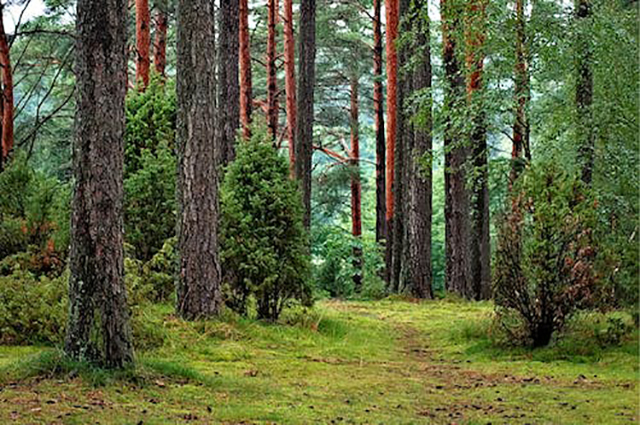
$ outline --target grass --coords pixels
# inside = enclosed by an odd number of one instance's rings
[[[139,354],[137,369],[114,373],[67,361],[56,349],[30,347],[0,347],[0,423],[131,424],[191,423],[258,424],[343,424],[420,424],[424,423],[511,424],[624,424],[638,421],[638,336],[636,331],[618,346],[602,348],[593,336],[601,317],[583,316],[573,322],[565,338],[544,349],[532,350],[496,346],[490,304],[443,301],[415,303],[398,300],[372,302],[323,302],[306,314],[299,311],[288,312],[280,324],[270,324],[229,316],[217,321],[187,323],[173,317],[171,306],[150,306],[148,314],[156,326],[154,338],[160,335],[163,342]]]

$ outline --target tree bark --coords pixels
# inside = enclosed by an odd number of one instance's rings
[[[399,15],[399,7],[398,0],[385,0],[385,9],[387,29],[386,35],[387,69],[387,124],[386,155],[386,219],[387,241],[386,253],[387,273],[387,283],[391,284],[393,249],[393,238],[394,200],[395,154],[395,149],[397,130],[397,88],[398,84],[397,77],[398,66],[397,59],[396,41],[398,36]]]
[[[376,240],[379,244],[386,239],[386,204],[385,189],[386,191],[385,160],[386,155],[385,148],[384,107],[384,100],[382,76],[383,56],[381,10],[381,0],[374,0],[373,6],[374,8],[373,29],[374,35],[374,65],[373,69],[374,77],[374,92],[373,96],[374,106],[375,133],[376,147]]]
[[[469,195],[466,185],[466,169],[469,153],[464,141],[463,118],[456,115],[465,108],[464,102],[465,80],[458,54],[458,41],[461,28],[461,18],[462,12],[460,0],[440,0],[442,23],[443,45],[443,61],[445,69],[445,115],[444,134],[445,170],[445,288],[464,297],[468,296],[470,266],[468,253],[469,249]]]
[[[276,0],[268,0],[267,4],[268,10],[268,26],[266,62],[267,74],[267,123],[269,131],[274,141],[277,139],[278,123],[278,114],[279,110],[278,103],[277,73],[276,62],[277,51],[276,46],[276,31],[277,33],[276,22],[278,13]]]
[[[352,224],[352,234],[355,244],[353,248],[354,265],[355,271],[353,278],[355,292],[359,293],[362,287],[363,271],[363,253],[361,244],[362,230],[361,207],[361,185],[359,164],[360,160],[359,137],[359,103],[358,96],[359,84],[358,77],[351,77],[350,86],[351,95],[350,98],[350,122],[351,144],[350,160],[351,170],[351,202]]]
[[[465,35],[466,41],[467,95],[471,126],[470,141],[473,169],[471,177],[471,230],[470,234],[471,286],[469,293],[472,298],[477,300],[490,298],[491,294],[490,247],[489,195],[488,190],[488,160],[486,130],[486,115],[483,102],[483,76],[484,48],[486,35],[485,23],[486,5],[485,0],[468,0]]]
[[[589,185],[592,181],[595,158],[595,135],[593,119],[593,101],[592,40],[591,24],[592,14],[592,0],[575,0],[576,29],[577,33],[575,49],[576,55],[576,104],[577,124],[576,131],[578,146],[578,163],[580,167],[582,181]]]
[[[239,0],[225,0],[220,3],[219,20],[218,66],[217,91],[218,118],[216,125],[217,136],[216,146],[219,147],[218,152],[217,164],[226,165],[235,158],[235,141],[239,125],[240,109],[239,64]]]
[[[145,90],[149,83],[150,61],[150,46],[151,42],[150,23],[150,14],[148,0],[135,0],[136,14],[136,49],[137,53],[136,60],[136,84],[142,84],[138,86],[141,91]]]
[[[432,284],[431,246],[432,204],[432,104],[431,91],[432,76],[430,56],[430,39],[428,9],[420,0],[413,3],[412,24],[415,41],[414,57],[418,60],[413,71],[413,91],[424,92],[425,99],[418,105],[412,126],[413,136],[413,145],[408,147],[407,153],[408,181],[407,217],[408,225],[407,237],[408,253],[407,264],[410,292],[415,298],[433,299]]]
[[[167,41],[168,19],[166,0],[157,2],[158,9],[156,15],[156,28],[154,44],[154,65],[155,69],[163,78],[166,77],[166,47]]]
[[[289,150],[290,170],[292,178],[295,177],[295,162],[296,158],[295,151],[295,138],[297,123],[296,96],[295,57],[295,41],[293,27],[293,0],[284,0],[284,54],[286,105],[287,121],[287,130],[289,145]]]
[[[0,170],[6,161],[14,146],[14,103],[12,66],[10,56],[10,49],[3,22],[0,23],[0,63],[2,78],[2,133],[1,137],[2,151],[0,157]],[[4,14],[3,5],[0,5],[0,21],[2,21]]]
[[[240,120],[243,131],[243,135],[247,140],[250,136],[250,132],[252,105],[252,78],[251,65],[250,42],[249,23],[248,19],[249,13],[248,4],[248,0],[239,0],[239,48],[240,94]]]
[[[527,111],[530,98],[530,89],[527,50],[526,45],[526,31],[525,4],[526,0],[517,0],[515,5],[516,11],[516,61],[514,73],[515,109],[515,117],[513,127],[512,164],[510,176],[510,188],[520,174],[524,167],[524,159],[531,161],[530,145],[529,138],[530,130]]]
[[[66,353],[74,359],[97,361],[108,367],[122,367],[134,361],[124,281],[123,218],[123,177],[126,77],[126,27],[127,5],[125,0],[78,0],[76,26],[76,81],[77,99],[74,150],[74,167],[75,186],[72,206],[69,299],[70,304],[65,349]]]
[[[177,296],[177,311],[181,317],[190,320],[217,314],[221,306],[221,274],[218,249],[218,178],[215,163],[216,153],[220,149],[215,138],[215,82],[213,57],[202,52],[212,52],[214,48],[214,23],[211,0],[178,0],[177,66],[177,87],[178,197],[179,210],[178,217],[178,233],[179,265]]]
[[[311,219],[311,182],[313,143],[314,99],[315,77],[316,35],[315,27],[316,23],[316,0],[301,0],[300,7],[299,42],[299,74],[297,102],[298,119],[295,138],[296,146],[295,152],[296,156],[295,166],[296,170],[296,177],[300,180],[304,209],[304,224],[309,230]]]

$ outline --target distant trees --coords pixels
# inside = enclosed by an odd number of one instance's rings
[[[161,76],[165,77],[166,63],[167,32],[168,28],[168,0],[156,0],[156,7],[155,26],[156,24],[154,43],[154,65],[155,69]]]
[[[576,77],[575,88],[576,114],[577,118],[576,125],[576,131],[578,146],[578,163],[581,168],[582,180],[588,184],[592,182],[595,157],[595,139],[593,105],[593,81],[592,58],[593,54],[592,37],[592,0],[575,0],[575,16],[576,34],[575,47]]]
[[[373,4],[374,12],[372,23],[374,37],[373,52],[374,56],[373,61],[374,91],[373,95],[376,149],[376,241],[381,244],[386,238],[386,198],[385,194],[386,186],[386,177],[385,173],[386,163],[385,131],[384,116],[383,66],[383,48],[382,27],[381,6],[382,0],[374,0]]]

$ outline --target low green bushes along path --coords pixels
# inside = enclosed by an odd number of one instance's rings
[[[266,424],[622,424],[638,422],[638,333],[634,330],[615,345],[605,345],[598,336],[605,316],[586,313],[572,321],[563,338],[545,349],[533,350],[503,347],[491,318],[491,304],[444,301],[414,303],[398,299],[373,302],[322,302],[310,311],[288,310],[278,325],[231,317],[215,321],[187,323],[174,317],[170,306],[152,306],[148,308],[149,321],[157,327],[155,347],[139,353],[137,369],[112,373],[67,361],[54,349],[27,347],[0,347],[0,423],[137,424],[183,423]]]

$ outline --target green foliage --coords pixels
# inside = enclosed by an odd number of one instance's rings
[[[509,321],[505,319],[512,313],[524,323],[526,339],[535,346],[547,345],[555,331],[562,329],[568,317],[578,308],[588,306],[596,289],[596,277],[594,271],[594,260],[598,249],[593,234],[596,221],[596,209],[594,200],[588,189],[574,176],[549,163],[528,169],[514,190],[513,198],[501,225],[495,263],[494,290],[498,311],[503,313],[505,326],[509,328]]]
[[[246,313],[247,302],[251,296],[256,298],[258,317],[271,320],[277,319],[286,303],[291,299],[309,301],[310,291],[308,280],[309,270],[308,237],[303,225],[301,197],[296,182],[290,179],[287,161],[278,155],[264,129],[255,127],[251,140],[238,142],[236,160],[228,166],[220,191],[221,205],[221,252],[225,279],[228,284],[228,300],[231,307],[242,313]]]

